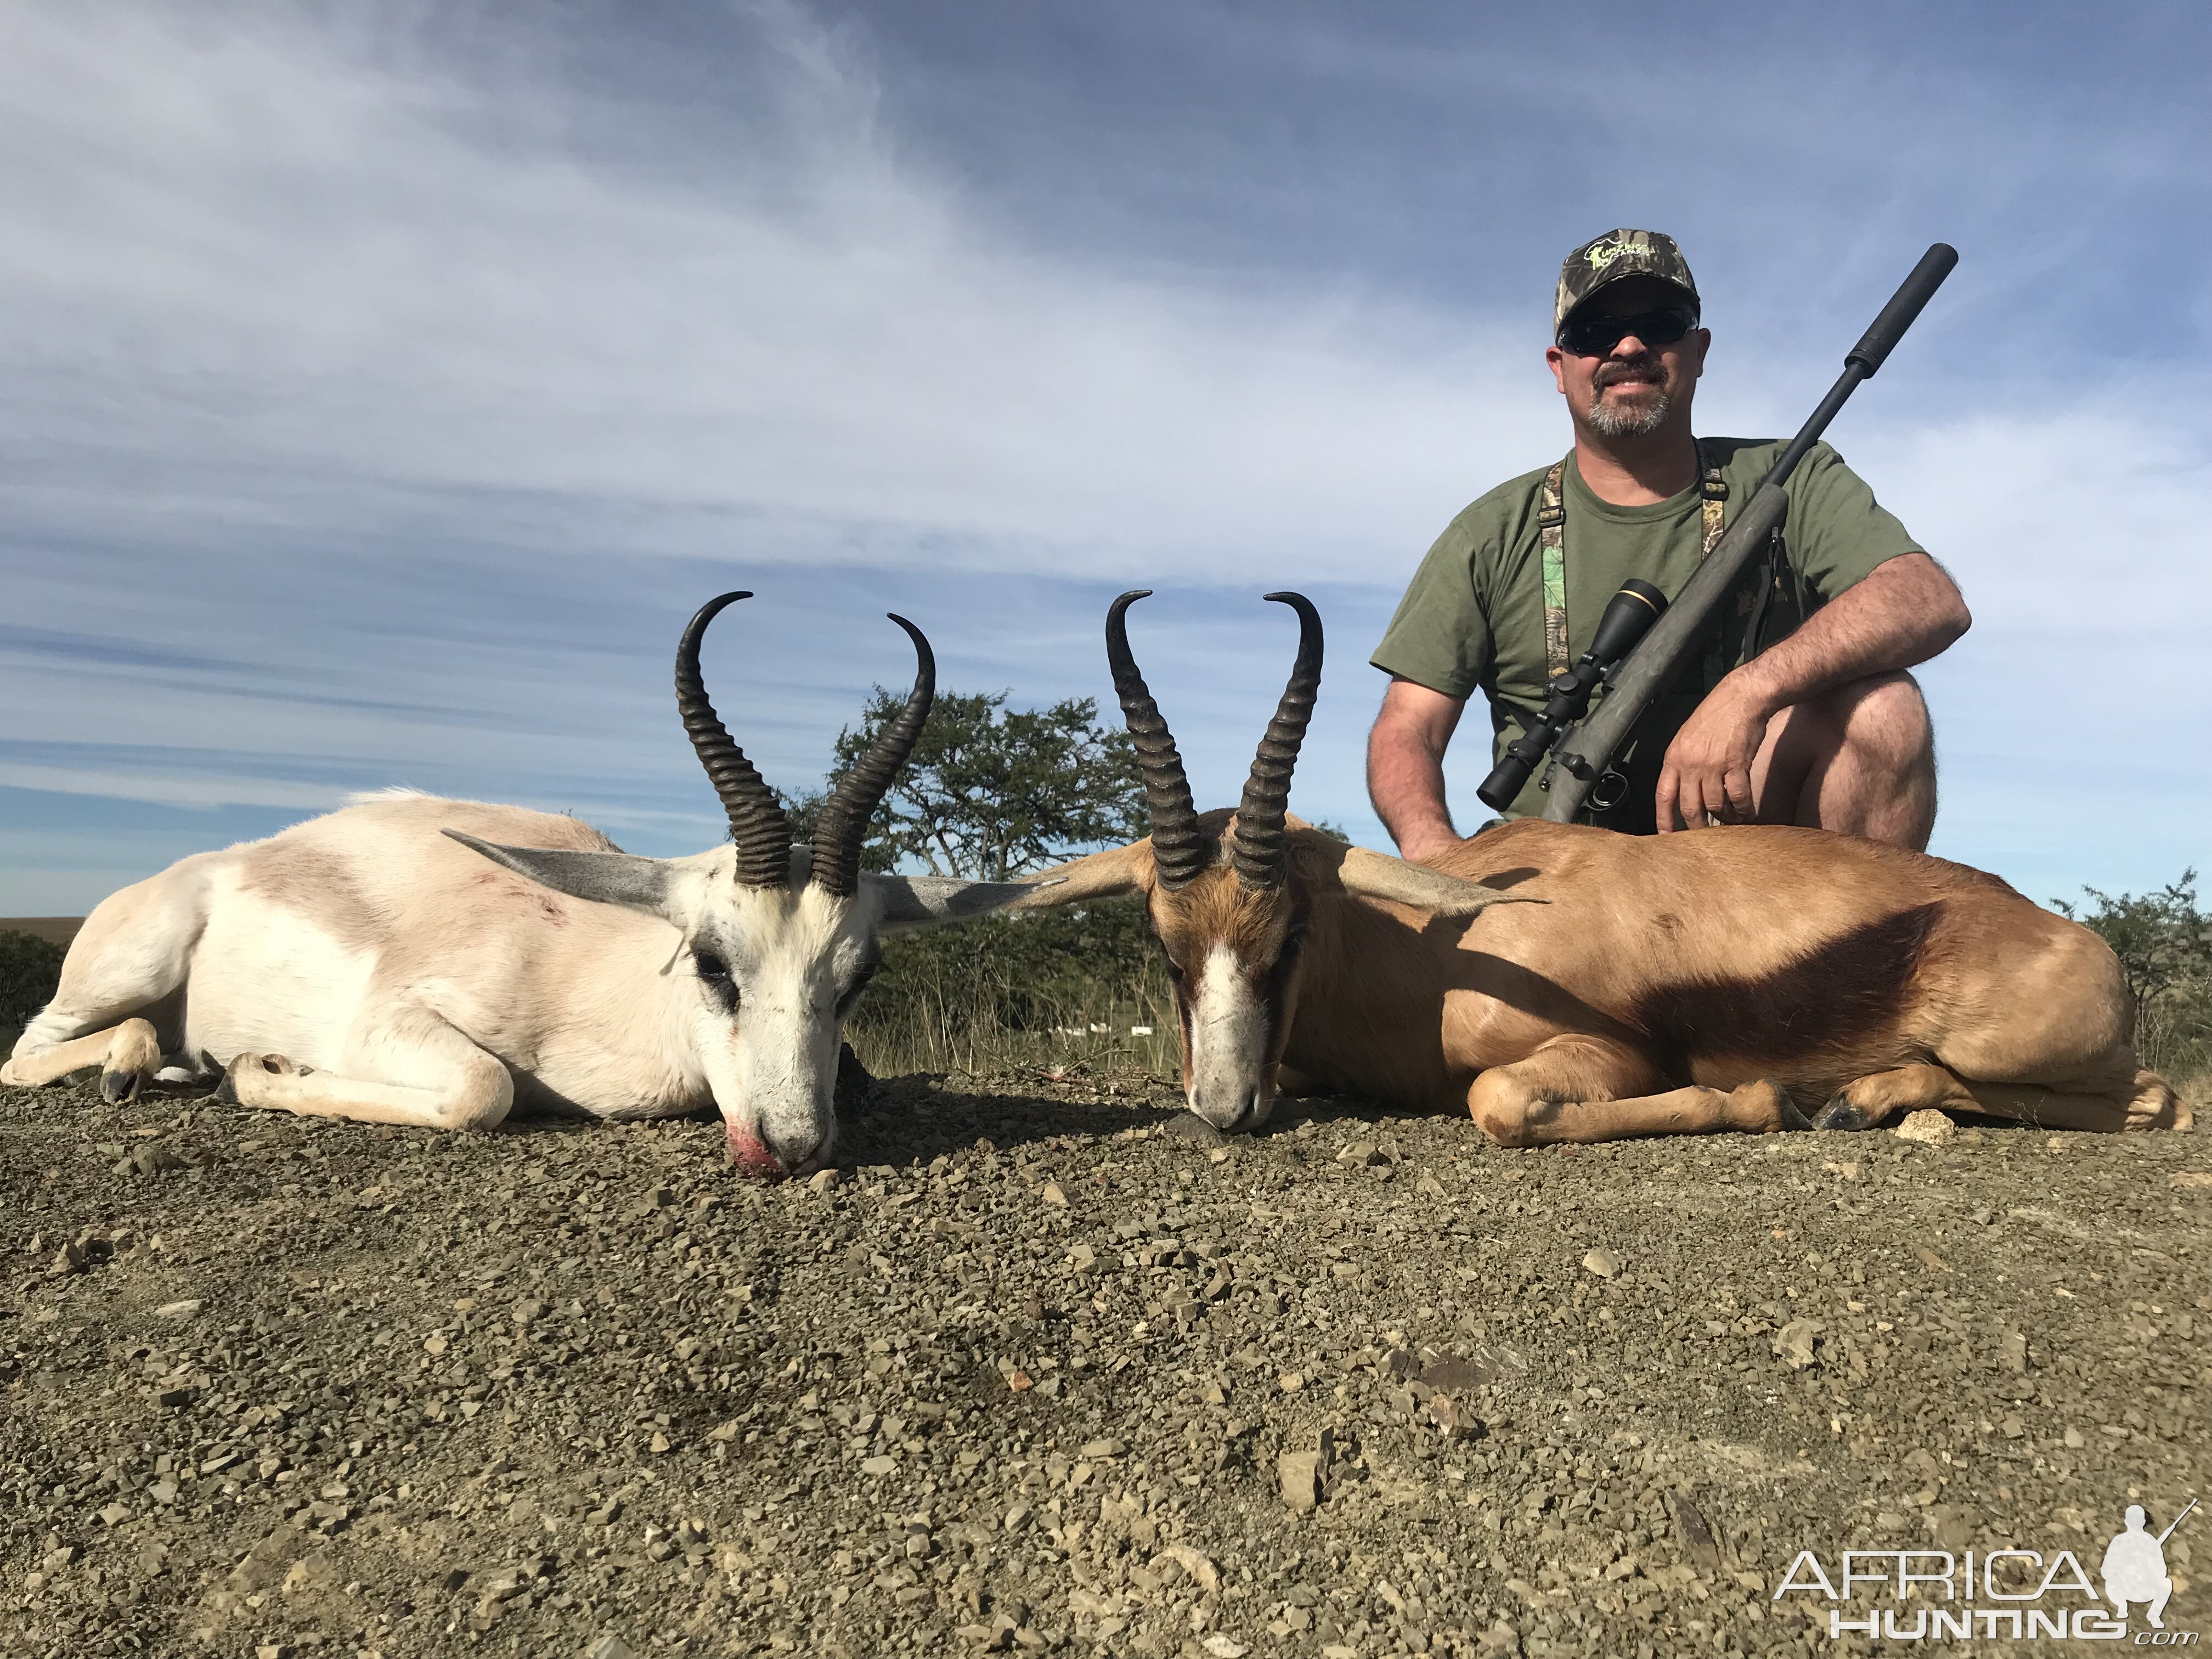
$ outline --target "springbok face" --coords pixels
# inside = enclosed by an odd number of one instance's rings
[[[696,1006],[687,1009],[694,1051],[722,1115],[731,1158],[746,1173],[774,1176],[822,1168],[834,1157],[836,1131],[834,1097],[842,1022],[880,962],[880,937],[887,931],[943,925],[982,914],[1036,890],[1029,884],[876,875],[858,869],[866,823],[917,740],[933,696],[933,659],[927,640],[911,623],[894,616],[917,648],[918,672],[907,705],[830,798],[811,847],[792,845],[784,810],[715,716],[698,672],[699,647],[708,623],[726,605],[750,595],[737,592],[714,599],[694,617],[679,646],[676,673],[678,712],[731,821],[732,844],[681,860],[500,846],[450,830],[446,834],[530,879],[578,898],[625,906],[664,918],[681,933],[680,966],[696,984]]]
[[[1028,909],[1125,894],[1141,894],[1168,963],[1179,1015],[1188,1103],[1194,1112],[1223,1131],[1250,1131],[1266,1123],[1274,1102],[1278,1070],[1292,1030],[1316,899],[1328,890],[1463,916],[1516,896],[1327,838],[1291,818],[1286,809],[1290,782],[1318,687],[1323,646],[1318,612],[1301,594],[1266,595],[1296,610],[1302,623],[1299,649],[1286,688],[1260,746],[1237,811],[1199,815],[1173,738],[1135,664],[1127,640],[1126,609],[1148,590],[1124,593],[1110,608],[1106,629],[1109,664],[1145,783],[1152,835],[1146,841],[1101,852],[1045,873],[1059,885],[1024,902]]]
[[[1165,957],[1179,1018],[1188,1102],[1194,1112],[1224,1131],[1249,1131],[1264,1124],[1273,1106],[1276,1076],[1294,1013],[1311,895],[1296,881],[1263,889],[1249,886],[1232,869],[1218,865],[1175,890],[1156,882],[1146,902],[1152,926]],[[1217,847],[1233,836],[1234,818],[1225,813],[1206,816],[1227,821],[1214,833]]]

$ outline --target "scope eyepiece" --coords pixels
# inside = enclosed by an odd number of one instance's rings
[[[1571,669],[1551,680],[1547,704],[1540,715],[1524,720],[1524,734],[1510,745],[1477,792],[1480,800],[1502,812],[1516,799],[1538,766],[1588,709],[1590,698],[1607,672],[1629,653],[1664,612],[1668,600],[1655,585],[1631,577],[1610,599],[1601,617],[1589,649]]]

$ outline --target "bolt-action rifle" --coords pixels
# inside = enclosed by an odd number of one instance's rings
[[[1600,672],[1586,673],[1583,665],[1552,682],[1554,693],[1571,692],[1565,708],[1557,694],[1478,793],[1492,805],[1503,809],[1548,750],[1553,761],[1544,817],[1559,822],[1576,821],[1634,725],[1698,647],[1711,618],[1734,589],[1741,573],[1784,521],[1787,508],[1784,483],[1862,380],[1872,377],[1958,261],[1956,250],[1942,243],[1932,245],[1845,359],[1844,372],[1663,614],[1647,617],[1648,629],[1616,665],[1594,664]],[[1580,719],[1599,683],[1608,689],[1595,714]],[[1606,615],[1624,603],[1618,594]]]

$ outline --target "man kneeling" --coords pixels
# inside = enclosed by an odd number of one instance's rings
[[[1693,437],[1691,405],[1710,341],[1690,270],[1669,237],[1620,229],[1577,249],[1565,261],[1555,297],[1555,342],[1545,355],[1573,422],[1574,449],[1562,462],[1501,485],[1461,513],[1425,556],[1372,660],[1393,678],[1369,740],[1369,783],[1375,806],[1407,858],[1423,861],[1458,843],[1445,798],[1442,760],[1468,696],[1480,688],[1490,702],[1496,759],[1545,701],[1547,682],[1580,656],[1607,599],[1628,577],[1642,577],[1674,598],[1779,454],[1783,441]],[[1927,708],[1907,669],[1948,647],[1972,621],[1958,587],[1825,442],[1815,446],[1790,480],[1788,521],[1766,557],[1754,558],[1690,665],[1646,713],[1594,795],[1593,821],[1635,834],[1747,822],[1807,824],[1925,849],[1937,805],[1933,738]],[[1540,772],[1510,805],[1507,817],[1537,816],[1546,804]]]

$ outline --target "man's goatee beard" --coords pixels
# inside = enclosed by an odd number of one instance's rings
[[[1643,409],[1609,407],[1603,403],[1604,387],[1595,392],[1587,411],[1587,422],[1596,434],[1607,438],[1638,437],[1650,434],[1660,428],[1670,412],[1671,398],[1662,391]]]

